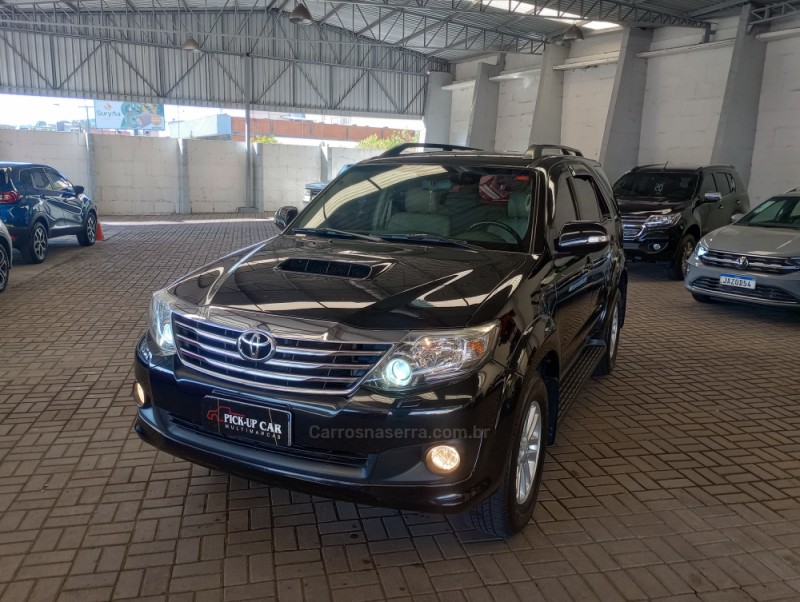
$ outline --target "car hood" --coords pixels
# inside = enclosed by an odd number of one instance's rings
[[[617,196],[617,203],[622,214],[665,214],[682,211],[691,204],[691,200],[687,199],[681,200],[669,199],[662,197],[635,197]]]
[[[340,323],[360,328],[388,329],[459,328],[494,320],[522,279],[521,274],[530,273],[535,259],[527,254],[469,250],[464,248],[337,239],[310,238],[280,235],[263,243],[222,259],[186,277],[170,288],[174,295],[196,306],[215,306],[296,318]],[[316,273],[321,269],[340,273],[353,267],[364,273],[355,278]],[[308,273],[308,265],[313,265],[314,273]]]
[[[704,240],[710,249],[727,252],[751,255],[773,255],[785,257],[800,257],[800,230],[788,228],[759,227],[733,224],[714,231],[706,236]]]

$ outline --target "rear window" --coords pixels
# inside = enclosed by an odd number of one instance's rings
[[[626,174],[620,178],[614,186],[614,195],[626,197],[644,197],[656,199],[688,199],[692,197],[697,186],[697,175],[691,173],[669,172],[644,172],[640,171]]]

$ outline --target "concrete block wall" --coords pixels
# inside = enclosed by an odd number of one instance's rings
[[[473,98],[474,84],[464,87],[452,90],[452,101],[450,131],[450,143],[464,146],[466,143]]]
[[[262,205],[264,211],[275,211],[282,206],[288,205],[301,206],[304,187],[306,183],[319,181],[321,172],[321,153],[319,148],[315,146],[295,146],[273,144],[275,145],[259,145],[259,152],[263,157],[262,161],[263,169],[263,194]],[[242,150],[244,153],[244,146],[242,142]],[[242,161],[242,171],[244,165]],[[239,206],[245,204],[241,202]]]
[[[330,179],[333,179],[345,165],[351,165],[378,155],[384,152],[379,150],[352,148],[343,148],[335,147],[329,149],[329,153],[330,171],[329,170]]]
[[[185,143],[188,150],[188,171],[189,197],[192,213],[206,213],[235,212],[238,208],[246,205],[245,186],[245,160],[246,152],[245,143],[241,142],[194,140],[186,140]]]
[[[178,165],[179,157],[178,143],[177,139],[100,135],[94,135],[95,186],[95,197],[100,215],[165,214],[176,212],[179,195]]]
[[[0,160],[40,163],[50,165],[64,175],[75,185],[81,185],[87,188],[87,193],[93,195],[94,191],[89,189],[88,155],[85,134],[78,133],[8,130],[0,130]]]
[[[532,122],[540,76],[536,74],[530,77],[509,80],[501,82],[499,86],[498,105],[498,114],[495,138],[496,149],[502,151],[525,151],[528,147]]]
[[[800,90],[800,36],[772,41],[767,45],[752,166],[750,188],[752,205],[800,185]]]
[[[616,70],[616,64],[604,64],[594,67],[566,71],[564,75],[564,97],[562,111],[561,143],[581,150],[585,156],[596,159],[599,157]]]

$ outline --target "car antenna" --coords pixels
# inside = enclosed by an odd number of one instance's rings
[[[668,160],[667,162],[665,162],[663,169],[666,170],[668,164]]]

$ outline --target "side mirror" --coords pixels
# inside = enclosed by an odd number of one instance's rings
[[[722,195],[718,192],[709,192],[704,195],[702,202],[705,203],[718,203],[722,201]]]
[[[78,185],[76,185],[73,187],[75,195],[80,195],[84,193],[85,189],[85,187]]]
[[[275,213],[275,224],[281,231],[285,230],[288,224],[294,220],[298,214],[298,209],[293,206],[283,206]]]
[[[736,213],[731,216],[731,223],[735,223],[739,221],[744,215],[743,213]]]
[[[580,255],[592,253],[600,251],[608,247],[611,239],[608,233],[602,224],[595,222],[582,221],[584,222],[571,222],[564,225],[559,236],[556,246],[558,252]]]

